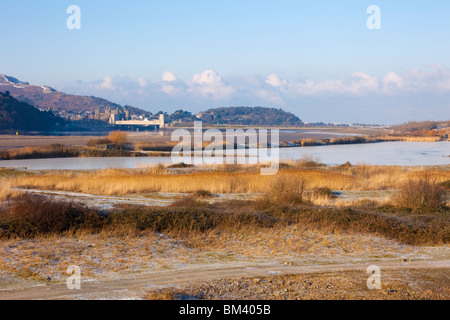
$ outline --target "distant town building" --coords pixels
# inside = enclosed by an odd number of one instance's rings
[[[166,127],[166,120],[164,114],[160,114],[158,118],[154,119],[151,119],[141,116],[137,119],[126,119],[126,114],[110,114],[109,123],[112,125],[119,126],[140,127],[138,126],[149,127],[153,127],[163,129]]]

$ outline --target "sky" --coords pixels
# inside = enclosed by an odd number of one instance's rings
[[[125,1],[103,0],[44,0],[40,1],[2,0],[0,8],[0,72],[37,85],[47,85],[67,93],[99,96],[123,105],[130,105],[153,112],[183,109],[194,113],[214,107],[229,106],[263,106],[281,108],[295,114],[307,122],[369,123],[390,124],[416,120],[450,120],[450,0],[419,1],[415,0],[322,0],[312,1],[290,0],[133,0]],[[67,20],[73,21],[73,12],[66,12],[70,4],[80,7],[80,29],[68,29]],[[374,12],[366,9],[375,4],[380,10],[379,20],[372,20]],[[372,22],[380,21],[380,29],[369,28]]]

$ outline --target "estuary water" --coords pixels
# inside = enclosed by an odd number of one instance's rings
[[[298,160],[306,156],[314,158],[328,165],[338,165],[347,162],[354,164],[414,166],[435,165],[450,165],[450,141],[441,142],[387,142],[364,144],[300,147],[280,148],[279,153],[280,161]],[[47,159],[17,160],[8,160],[0,161],[0,167],[25,167],[29,170],[91,170],[113,168],[143,168],[161,163],[166,165],[181,162],[172,160],[171,157],[149,157],[121,158],[113,157],[111,158],[69,158]]]

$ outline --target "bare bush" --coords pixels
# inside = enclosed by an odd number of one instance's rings
[[[25,194],[25,193],[16,197],[5,210],[0,211],[0,230],[5,235],[9,237],[17,236],[25,238],[48,234],[61,234],[65,232],[74,232],[77,230],[98,230],[102,228],[104,224],[103,220],[97,212],[75,203],[57,200],[40,196]]]
[[[311,156],[312,155],[304,155],[303,157],[295,162],[295,166],[298,168],[303,169],[311,169],[323,167],[326,165],[320,162],[320,158]]]
[[[115,145],[121,148],[122,148],[125,143],[127,143],[128,138],[128,134],[129,133],[118,130],[119,131],[115,131],[111,132],[107,139],[109,140]]]
[[[428,176],[426,175],[416,180],[409,180],[403,184],[394,200],[396,205],[402,207],[409,208],[415,211],[433,211],[441,209],[446,206],[446,192],[439,184]]]
[[[269,190],[262,196],[261,201],[279,205],[295,205],[303,203],[303,196],[305,185],[304,181],[298,177],[293,175],[279,175],[274,177],[270,183]]]

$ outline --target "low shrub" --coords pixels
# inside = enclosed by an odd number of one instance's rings
[[[293,175],[277,175],[270,181],[270,185],[268,191],[263,194],[260,198],[255,201],[255,209],[264,209],[274,205],[277,206],[289,206],[302,204],[304,201],[303,197],[304,189],[304,181]]]
[[[439,184],[441,187],[445,189],[450,190],[450,180],[446,180],[448,181],[445,181]]]
[[[295,166],[300,169],[311,169],[318,168],[326,166],[325,164],[321,163],[319,158],[318,157],[314,157],[309,155],[305,155],[300,159],[296,161],[295,162]]]
[[[194,198],[203,199],[208,199],[214,197],[214,196],[210,191],[204,190],[197,190],[193,195]]]
[[[327,187],[321,187],[314,190],[314,194],[318,197],[322,197],[331,199],[332,197],[333,199],[334,195],[331,189]]]
[[[394,198],[394,203],[398,206],[408,208],[414,211],[426,212],[430,211],[434,211],[442,209],[446,206],[446,192],[442,187],[428,176],[424,176],[416,180],[409,180],[401,186],[400,190]]]
[[[87,146],[91,147],[95,147],[99,145],[105,145],[112,144],[112,141],[109,139],[104,137],[104,138],[91,139],[87,142]]]
[[[88,230],[101,229],[104,225],[104,219],[94,210],[89,209],[81,205],[70,202],[53,199],[41,196],[26,194],[24,193],[14,198],[6,208],[0,211],[0,232],[3,236],[12,237],[18,236],[24,238],[34,237],[46,234],[60,234],[66,232],[74,232],[78,230]]]

